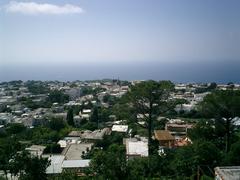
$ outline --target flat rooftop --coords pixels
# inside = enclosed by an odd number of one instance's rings
[[[63,151],[63,155],[65,155],[65,159],[68,160],[80,160],[82,159],[81,155],[82,157],[83,152],[87,153],[87,149],[91,150],[91,148],[93,145],[93,143],[82,143],[78,144],[71,144],[66,147],[66,150]]]
[[[112,127],[112,131],[121,132],[127,132],[128,130],[128,125],[113,125]]]
[[[73,131],[68,134],[69,137],[79,137],[81,139],[93,139],[91,140],[103,139],[103,138],[105,134],[109,134],[110,130],[109,128],[106,128],[102,129],[98,129],[94,131],[84,130],[86,131]]]
[[[240,166],[227,166],[225,167],[217,167],[215,168],[215,172],[216,176],[221,177],[219,178],[226,180],[224,179],[228,180],[227,179],[231,180],[229,179],[234,180],[239,180],[240,178]]]
[[[54,174],[61,173],[62,171],[62,164],[64,160],[65,157],[62,155],[53,155],[49,156],[45,156],[43,157],[48,157],[48,158],[51,162],[50,161],[50,166],[47,167],[46,172],[48,174]]]
[[[138,140],[134,138],[126,139],[126,151],[127,155],[138,155],[142,157],[147,157],[148,155],[148,141],[146,140],[144,141]]]
[[[65,168],[78,168],[89,167],[90,161],[89,159],[85,159],[83,160],[64,160],[63,163],[62,167]]]

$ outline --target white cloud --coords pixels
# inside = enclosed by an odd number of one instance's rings
[[[61,5],[63,6],[58,5],[45,3],[27,2],[21,2],[11,1],[10,3],[5,6],[5,8],[6,12],[13,13],[19,13],[31,15],[40,14],[51,14],[55,15],[60,14],[77,14],[82,13],[85,11],[80,7],[75,5],[69,4]]]

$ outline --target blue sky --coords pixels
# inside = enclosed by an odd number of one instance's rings
[[[234,0],[119,0],[53,0],[13,1],[1,0],[0,6],[0,81],[16,79],[56,79],[63,80],[86,79],[96,79],[118,77],[122,79],[169,79],[175,81],[239,81],[240,74],[236,68],[240,63],[240,0]]]

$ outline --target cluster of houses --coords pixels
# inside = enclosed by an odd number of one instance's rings
[[[66,118],[66,107],[73,106],[87,105],[90,103],[95,106],[98,102],[101,106],[108,107],[108,103],[103,101],[104,96],[108,95],[116,97],[120,97],[128,91],[129,86],[125,85],[121,85],[118,81],[90,82],[83,82],[79,81],[62,83],[64,82],[52,81],[54,82],[44,82],[46,87],[47,87],[51,90],[61,90],[70,97],[70,101],[64,104],[59,105],[58,103],[53,103],[51,108],[44,108],[32,109],[26,106],[19,101],[23,98],[30,98],[34,102],[44,102],[48,97],[48,92],[41,94],[34,94],[30,92],[25,82],[19,82],[15,85],[10,83],[0,83],[0,113],[0,125],[5,125],[9,123],[21,123],[28,127],[44,124],[47,118],[52,116],[55,117],[60,117],[64,119]],[[91,114],[91,109],[84,109],[76,116],[74,118],[75,123],[78,124],[81,119],[89,119]],[[93,90],[98,88],[102,90],[95,95],[91,94],[84,94],[84,89],[89,88]]]
[[[88,159],[84,158],[84,154],[85,155],[91,151],[94,146],[94,143],[98,140],[102,140],[105,135],[109,135],[111,133],[111,129],[107,128],[104,128],[104,129],[92,131],[87,130],[83,131],[71,131],[65,138],[58,141],[59,146],[60,146],[62,151],[59,153],[43,153],[47,146],[37,145],[33,145],[25,149],[29,151],[32,156],[37,156],[47,158],[50,162],[50,164],[46,170],[47,175],[52,175],[59,174],[65,172],[70,172],[78,174],[80,176],[84,175],[84,169],[88,168],[89,167],[90,159]]]
[[[75,173],[80,176],[84,176],[84,170],[88,168],[90,164],[91,160],[87,158],[88,153],[95,148],[100,148],[95,146],[96,142],[103,140],[105,136],[111,136],[112,133],[116,133],[123,134],[122,142],[126,149],[126,159],[130,160],[137,157],[149,157],[148,141],[148,137],[142,137],[138,135],[132,136],[131,133],[132,129],[125,123],[127,121],[113,121],[112,124],[105,128],[92,131],[88,130],[76,130],[72,131],[65,137],[57,142],[61,148],[61,152],[57,153],[43,153],[46,146],[38,145],[33,145],[25,149],[28,151],[34,156],[39,156],[47,158],[50,160],[50,166],[47,168],[46,173],[51,176],[59,173],[68,172]],[[175,148],[181,146],[187,145],[192,142],[187,137],[187,133],[188,129],[192,128],[192,125],[187,124],[180,120],[175,119],[173,120],[169,120],[166,125],[165,130],[154,130],[154,137],[159,143],[159,153],[160,155],[164,154],[164,149],[169,148]]]
[[[4,113],[0,113],[0,124],[2,125],[10,123],[22,123],[27,126],[34,126],[42,123],[42,122],[46,116],[55,116],[66,117],[66,113],[64,110],[65,107],[77,105],[86,105],[89,103],[96,105],[97,103],[104,107],[108,107],[110,105],[106,102],[104,102],[104,96],[109,95],[115,97],[120,97],[126,93],[129,89],[130,82],[122,85],[118,80],[113,81],[94,81],[84,82],[80,81],[70,82],[60,82],[56,81],[44,82],[47,87],[51,90],[61,90],[70,97],[70,101],[62,105],[58,105],[57,103],[53,103],[52,107],[47,109],[40,108],[36,110],[33,110],[25,106],[18,101],[22,98],[30,98],[34,102],[39,102],[44,101],[48,97],[48,93],[42,94],[34,94],[30,92],[25,82],[19,82],[15,85],[10,83],[0,83],[0,112],[4,111]],[[185,99],[187,103],[180,104],[176,106],[175,111],[179,112],[183,111],[188,112],[195,109],[196,105],[209,93],[208,91],[199,93],[195,90],[205,88],[209,86],[208,84],[175,84],[175,91],[172,93],[170,98],[177,99]],[[91,109],[85,109],[74,118],[76,124],[79,124],[79,121],[84,118],[89,119],[91,113]],[[216,88],[224,90],[230,87],[234,89],[240,89],[240,85],[236,84],[232,85],[217,85]],[[84,94],[84,88],[98,89],[102,89],[96,94]],[[133,85],[142,81],[134,81],[130,83]],[[137,118],[141,119],[141,115]]]
[[[19,103],[19,99],[25,97],[30,98],[35,102],[43,101],[48,97],[48,93],[42,94],[31,94],[24,82],[18,83],[17,88],[13,85],[5,84],[0,84],[0,131],[7,123],[21,123],[28,127],[32,128],[39,125],[44,125],[50,117],[60,118],[66,120],[67,116],[66,107],[85,105],[86,108],[82,109],[77,115],[74,115],[73,120],[76,127],[80,126],[83,119],[90,120],[94,109],[88,107],[89,104],[96,105],[100,105],[107,108],[109,104],[103,100],[106,95],[115,97],[120,97],[130,90],[128,84],[122,85],[118,80],[114,81],[107,81],[101,82],[97,81],[83,82],[79,81],[73,82],[46,82],[45,85],[51,90],[61,90],[70,97],[70,101],[64,104],[53,103],[51,108],[38,108],[33,110]],[[75,131],[70,132],[67,136],[57,142],[62,150],[60,154],[44,153],[45,146],[39,145],[33,145],[25,149],[35,156],[47,157],[50,161],[50,165],[47,169],[46,173],[50,175],[58,174],[64,172],[73,172],[83,177],[85,169],[89,167],[91,160],[87,158],[88,153],[94,148],[97,141],[102,140],[106,136],[110,136],[113,132],[127,135],[123,139],[123,144],[126,148],[126,159],[129,160],[136,157],[149,157],[148,138],[137,135],[132,136],[132,130],[124,120],[117,120],[115,114],[108,117],[113,120],[105,128],[92,131],[89,130]],[[194,127],[194,124],[188,123],[180,119],[167,119],[164,129],[158,130],[154,130],[153,138],[159,142],[159,155],[164,155],[165,149],[182,147],[192,143],[188,136],[188,130]],[[170,98],[177,99],[184,99],[187,103],[179,105],[174,109],[177,112],[183,111],[188,112],[195,109],[196,105],[209,93],[208,91],[199,93],[195,89],[207,87],[203,84],[176,84],[175,91],[171,94]],[[137,114],[137,120],[139,124],[144,125],[149,114]],[[91,87],[91,90],[102,89],[95,94],[84,93],[84,89]],[[230,85],[218,85],[217,88],[222,89],[227,89]],[[230,88],[240,89],[240,85],[235,85]],[[140,82],[138,81],[133,81],[132,85]],[[224,170],[218,169],[219,172]],[[238,118],[236,122],[240,122]]]
[[[186,100],[186,103],[180,104],[176,106],[175,111],[178,112],[189,112],[193,110],[195,110],[197,104],[202,101],[205,96],[210,93],[209,88],[210,86],[211,88],[211,83],[205,84],[201,84],[191,83],[185,84],[181,83],[179,84],[175,84],[175,92],[171,94],[171,98],[176,99],[182,99]],[[216,87],[213,87],[219,90],[228,90],[226,89],[240,90],[240,85],[238,84],[215,84]]]

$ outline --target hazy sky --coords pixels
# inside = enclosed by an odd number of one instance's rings
[[[0,81],[16,79],[55,79],[64,80],[114,78],[127,79],[169,79],[175,81],[240,81],[240,71],[236,67],[240,65],[240,0],[234,0],[67,0],[50,0],[16,1],[0,0]]]

